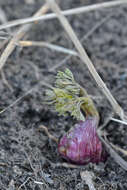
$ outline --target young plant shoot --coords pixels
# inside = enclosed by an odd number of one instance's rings
[[[49,103],[54,105],[55,109],[59,114],[60,115],[65,115],[69,114],[75,118],[76,120],[77,118],[77,124],[74,125],[59,141],[58,146],[58,150],[61,156],[65,159],[71,162],[78,164],[86,164],[90,162],[95,163],[104,162],[107,158],[107,154],[102,144],[102,143],[98,137],[96,132],[99,122],[99,115],[97,110],[92,100],[84,88],[81,87],[74,79],[72,72],[68,69],[66,69],[65,72],[58,71],[56,78],[55,85],[52,89],[47,91],[48,101]]]

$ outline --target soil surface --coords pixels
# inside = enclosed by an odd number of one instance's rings
[[[19,98],[23,96],[19,101],[10,107],[4,112],[0,114],[0,190],[15,190],[19,189],[26,190],[60,189],[61,190],[85,190],[89,189],[85,181],[81,179],[81,172],[86,170],[92,172],[94,176],[93,183],[97,190],[127,190],[127,172],[123,169],[110,157],[108,159],[106,163],[101,163],[98,165],[89,165],[78,168],[63,167],[64,160],[60,157],[57,151],[57,146],[55,142],[51,141],[43,131],[39,131],[39,126],[42,124],[46,126],[51,134],[58,138],[66,132],[76,122],[70,117],[64,117],[60,116],[50,107],[44,104],[45,100],[44,93],[46,88],[42,83],[45,79],[47,83],[52,84],[55,78],[56,70],[63,70],[67,67],[71,69],[76,79],[81,85],[85,87],[88,92],[93,98],[101,117],[100,125],[103,124],[112,112],[111,106],[97,86],[86,67],[79,58],[73,57],[69,59],[60,67],[51,73],[51,68],[55,65],[61,63],[68,55],[44,48],[40,47],[24,47],[26,48],[17,47],[8,59],[1,74],[0,85],[0,109],[2,110],[15,102]],[[68,18],[76,33],[80,40],[85,37],[82,43],[88,54],[92,60],[98,72],[111,91],[113,95],[125,111],[127,111],[127,19],[127,5],[89,12],[82,14],[70,16]],[[32,29],[26,34],[25,39],[36,41],[44,41],[53,43],[70,49],[74,48],[71,41],[57,19],[41,22],[33,25]],[[44,1],[40,0],[33,1],[23,0],[0,0],[0,8],[3,9],[8,21],[27,17],[31,16],[43,5]],[[127,127],[112,121],[110,121],[105,129],[108,134],[108,139],[113,143],[127,150]],[[61,1],[60,5],[62,9],[66,9],[103,2],[102,0],[87,0],[85,1],[69,0],[67,1]],[[4,32],[5,37],[11,37],[17,28],[12,28]],[[23,95],[33,88],[31,92],[24,96]],[[127,156],[123,158],[127,161]],[[3,52],[4,48],[0,51]]]

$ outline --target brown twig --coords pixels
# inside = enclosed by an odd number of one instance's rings
[[[62,167],[65,168],[75,169],[79,169],[86,168],[86,166],[82,165],[78,165],[65,162],[60,162],[54,163],[49,160],[50,159],[45,158],[48,163],[54,168]]]
[[[43,131],[42,130],[45,132],[49,139],[50,139],[56,142],[57,143],[58,143],[58,139],[54,136],[49,133],[48,128],[43,125],[41,125],[40,127],[39,125],[39,130]]]
[[[22,38],[23,38],[27,31],[31,28],[32,24],[28,24],[26,25],[21,27],[11,40],[8,44],[1,56],[0,59],[0,70],[1,70],[5,63],[8,58],[15,48],[16,47],[16,43]],[[36,12],[38,13],[35,13],[33,17],[36,17],[46,13],[48,10],[48,6],[49,5],[45,4]]]

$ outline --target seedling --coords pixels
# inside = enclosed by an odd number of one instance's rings
[[[69,69],[67,69],[63,72],[59,71],[56,77],[55,85],[52,89],[47,91],[46,94],[48,98],[47,100],[49,104],[54,105],[55,109],[59,114],[60,115],[65,115],[69,114],[75,118],[76,120],[77,118],[77,124],[73,127],[62,137],[58,143],[58,150],[61,156],[67,160],[74,163],[79,164],[86,164],[90,162],[95,163],[99,163],[100,161],[104,162],[107,158],[107,154],[104,147],[103,147],[102,143],[98,137],[97,133],[97,129],[99,121],[99,114],[92,100],[84,88],[79,85],[75,80],[72,73]]]

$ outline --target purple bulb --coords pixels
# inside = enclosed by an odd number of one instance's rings
[[[94,163],[105,162],[107,158],[107,153],[104,148],[101,141],[100,140],[97,135],[96,129],[98,125],[98,119],[95,117],[87,117],[85,121],[81,121],[77,124],[67,133],[60,139],[58,146],[58,150],[62,157],[71,162],[78,164],[86,164],[90,162]]]

